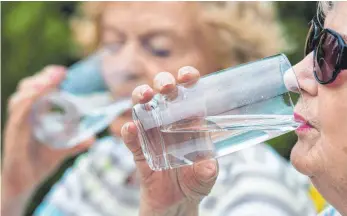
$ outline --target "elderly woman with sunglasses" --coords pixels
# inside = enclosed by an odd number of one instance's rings
[[[306,104],[300,103],[295,107],[299,117],[301,114],[306,123],[296,131],[299,138],[291,154],[291,161],[298,171],[310,177],[311,181],[325,198],[343,215],[347,215],[347,143],[346,139],[347,127],[347,42],[347,2],[341,2],[337,3],[323,3],[322,8],[326,15],[325,20],[317,18],[313,19],[311,28],[309,33],[305,51],[306,57],[299,63],[294,68],[301,83],[301,91]],[[299,89],[291,89],[294,91],[299,91]],[[327,215],[334,215],[330,213]]]
[[[305,50],[306,57],[293,67],[300,84],[300,89],[294,88],[290,79],[296,77],[288,73],[286,77],[286,85],[292,91],[301,91],[302,96],[295,109],[295,117],[305,123],[296,130],[298,141],[291,154],[291,160],[296,169],[309,177],[312,182],[320,192],[334,208],[330,207],[320,215],[347,215],[347,143],[346,139],[347,127],[347,33],[347,2],[325,3],[320,3],[320,8],[323,15],[313,19]],[[213,183],[205,184],[203,180],[208,176],[212,178],[218,174],[218,165],[213,161],[203,161],[179,171],[182,176],[178,176],[171,172],[154,172],[150,170],[144,159],[137,137],[137,131],[134,123],[128,123],[123,128],[122,132],[123,138],[129,149],[133,152],[137,167],[141,175],[142,198],[140,215],[197,215],[199,201],[213,188]],[[242,200],[233,200],[231,207],[228,212],[224,211],[219,215],[254,215],[248,211],[257,208],[265,209],[273,215],[284,215],[280,211],[271,211],[272,206],[267,204],[268,199],[244,199]],[[145,94],[140,95],[140,88],[136,88],[133,93],[134,102],[144,103],[152,98],[154,90],[148,89]],[[200,184],[200,189],[189,193],[189,186]],[[161,181],[170,179],[175,181],[170,181],[166,184],[157,184]],[[197,80],[199,75],[189,77],[193,80]],[[158,88],[160,92],[167,90]],[[173,199],[166,199],[170,195]],[[265,215],[259,211],[259,215]],[[289,213],[285,215],[293,215]]]

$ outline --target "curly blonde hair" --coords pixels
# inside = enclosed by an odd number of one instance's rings
[[[200,10],[198,19],[204,25],[206,39],[213,49],[221,67],[224,68],[229,66],[233,63],[237,64],[250,61],[274,54],[283,51],[285,42],[282,36],[282,31],[279,24],[276,21],[276,14],[272,3],[256,2],[194,2],[195,6]],[[108,2],[86,2],[81,5],[78,15],[71,22],[75,40],[82,48],[83,54],[87,54],[95,50],[100,42],[100,18],[102,13]]]

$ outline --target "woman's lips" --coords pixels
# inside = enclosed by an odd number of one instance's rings
[[[294,119],[297,123],[298,122],[302,124],[295,130],[299,132],[310,130],[309,129],[313,128],[313,127],[305,118],[300,115],[296,113],[294,113]]]
[[[297,131],[305,131],[310,129],[313,128],[312,126],[306,123],[304,124],[299,126],[296,130]]]

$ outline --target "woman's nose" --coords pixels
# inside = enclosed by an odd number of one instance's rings
[[[123,81],[135,81],[141,79],[146,73],[146,66],[145,62],[140,53],[135,45],[131,45],[124,47],[124,49],[118,53],[114,55],[112,55],[112,60],[113,64],[115,67],[113,69],[113,73],[123,78]]]
[[[313,53],[308,54],[305,58],[295,65],[290,69],[285,72],[284,78],[284,82],[288,90],[290,91],[299,93],[300,91],[305,92],[313,96],[317,95],[318,90],[317,89],[318,85],[314,77],[314,73],[313,72],[314,68],[313,63]]]

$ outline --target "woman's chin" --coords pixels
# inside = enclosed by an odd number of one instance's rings
[[[319,167],[320,167],[319,163],[322,161],[318,161],[319,159],[319,155],[317,151],[318,149],[316,145],[317,143],[317,139],[310,139],[306,140],[299,137],[297,142],[293,148],[291,152],[291,157],[290,155],[291,162],[296,169],[301,173],[307,176],[313,176],[319,172]]]

